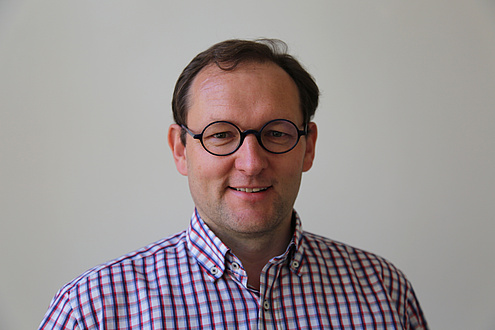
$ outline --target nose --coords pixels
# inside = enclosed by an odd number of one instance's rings
[[[240,148],[235,152],[234,156],[236,157],[235,162],[235,168],[240,171],[247,175],[251,176],[259,174],[262,170],[266,168],[268,164],[267,154],[268,152],[262,148],[254,134],[248,134],[245,138]]]

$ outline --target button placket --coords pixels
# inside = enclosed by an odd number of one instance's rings
[[[210,268],[210,273],[214,276],[218,274],[219,273],[219,269],[215,266],[214,266]]]

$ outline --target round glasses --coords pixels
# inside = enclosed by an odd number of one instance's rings
[[[242,132],[237,126],[230,122],[226,121],[216,121],[207,125],[200,134],[196,134],[184,125],[180,126],[195,139],[200,140],[205,150],[211,154],[218,156],[226,156],[232,154],[240,148],[245,138],[249,134],[254,134],[259,144],[267,151],[276,154],[280,154],[285,153],[293,149],[297,144],[301,136],[307,134],[307,127],[303,130],[299,130],[297,126],[291,121],[284,119],[276,119],[268,122],[258,131],[251,129]]]

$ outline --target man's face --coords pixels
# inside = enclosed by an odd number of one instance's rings
[[[302,137],[294,149],[284,154],[272,154],[262,148],[253,134],[247,135],[241,147],[233,154],[226,156],[216,156],[209,153],[203,148],[200,142],[187,135],[185,148],[180,142],[180,127],[172,124],[169,134],[169,140],[179,172],[188,177],[191,194],[200,215],[217,235],[260,235],[279,231],[286,232],[290,226],[292,208],[299,190],[302,172],[310,169],[314,156],[316,137],[316,124],[309,123],[310,134]],[[303,129],[303,119],[297,87],[294,82],[284,70],[272,63],[246,63],[239,65],[234,71],[223,71],[215,65],[208,66],[199,73],[191,85],[187,125],[192,132],[199,133],[211,122],[220,120],[232,122],[242,130],[254,129],[259,130],[267,122],[274,119],[287,119],[295,123],[299,129]]]

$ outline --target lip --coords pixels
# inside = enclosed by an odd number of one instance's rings
[[[229,190],[233,196],[237,199],[252,203],[256,202],[260,202],[268,197],[271,191],[272,186],[242,186],[234,187],[230,186]]]
[[[258,193],[263,192],[269,189],[271,187],[269,186],[265,186],[261,187],[228,187],[235,191],[239,192],[250,193]]]

